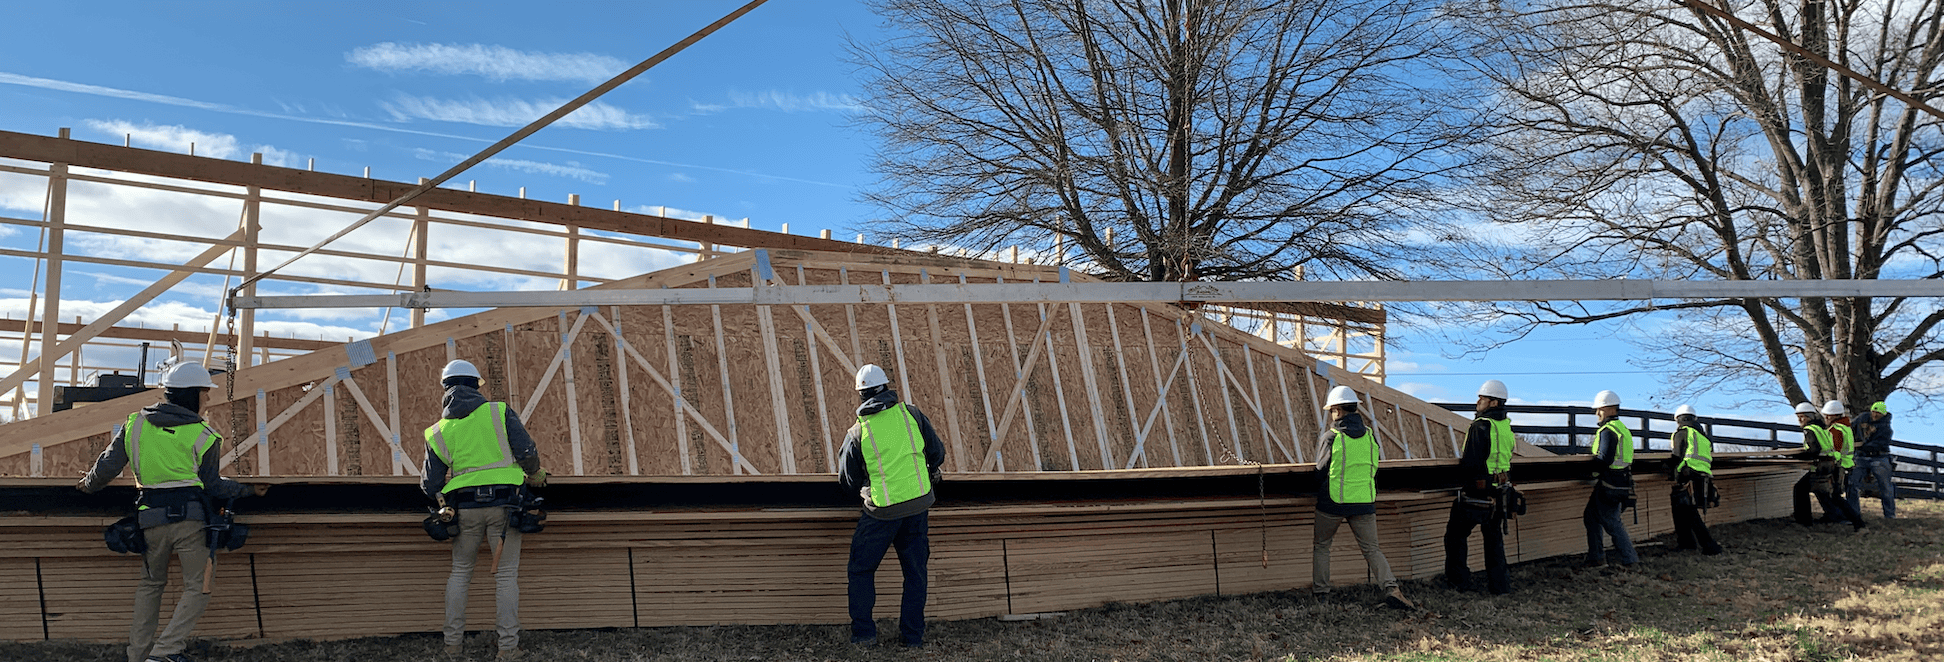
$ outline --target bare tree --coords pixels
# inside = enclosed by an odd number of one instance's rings
[[[1420,79],[1413,65],[1435,54],[1428,0],[874,0],[894,36],[882,43],[852,43],[852,57],[865,73],[869,112],[861,120],[883,140],[875,165],[883,181],[866,196],[888,210],[887,230],[896,236],[986,251],[1015,244],[1044,251],[1059,243],[1078,250],[1074,263],[1115,280],[1288,279],[1292,267],[1305,266],[1311,274],[1392,277],[1409,253],[1411,232],[1425,222],[1426,193],[1452,161],[1436,157],[1455,137],[1436,120],[1447,106],[1436,79]]]
[[[1523,244],[1505,243],[1466,264],[1490,266],[1511,277],[1638,277],[1729,280],[1939,278],[1944,272],[1943,176],[1944,133],[1936,119],[1708,14],[1665,0],[1540,1],[1526,6],[1484,2],[1466,7],[1459,17],[1477,39],[1474,72],[1502,95],[1486,120],[1494,129],[1473,208],[1490,223],[1522,229]],[[1552,324],[1584,324],[1676,310],[1675,323],[1655,326],[1638,362],[1677,373],[1671,392],[1684,394],[1723,385],[1792,402],[1841,399],[1855,407],[1901,389],[1927,404],[1944,392],[1938,364],[1944,353],[1938,330],[1944,311],[1936,299],[1805,298],[1700,300],[1603,307],[1532,304],[1493,307],[1486,315],[1510,315],[1514,332]],[[1811,51],[1934,104],[1944,95],[1944,5],[1937,0],[1740,0],[1725,9]]]

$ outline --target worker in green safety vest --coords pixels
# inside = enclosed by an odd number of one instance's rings
[[[1676,537],[1676,550],[1700,549],[1706,555],[1720,555],[1724,551],[1711,535],[1700,513],[1710,506],[1712,472],[1712,442],[1700,428],[1695,408],[1682,404],[1675,412],[1676,430],[1669,436],[1673,460],[1671,505]]]
[[[1814,493],[1826,516],[1837,518],[1833,521],[1852,523],[1853,530],[1860,531],[1866,527],[1860,515],[1850,508],[1848,503],[1838,491],[1840,487],[1834,482],[1839,468],[1839,459],[1833,438],[1817,408],[1805,401],[1797,405],[1795,411],[1803,432],[1804,447],[1798,455],[1812,461],[1812,468],[1793,487],[1793,520],[1807,527],[1814,523],[1810,516],[1809,496]]]
[[[1620,518],[1621,509],[1633,505],[1633,480],[1631,470],[1634,447],[1631,432],[1618,418],[1621,401],[1617,393],[1604,389],[1594,398],[1594,408],[1600,422],[1591,451],[1596,481],[1583,514],[1588,546],[1582,567],[1602,567],[1606,566],[1604,534],[1612,537],[1620,566],[1630,567],[1638,562],[1638,556],[1625,525]]]
[[[1384,603],[1395,608],[1408,609],[1414,606],[1402,593],[1379,545],[1375,515],[1376,486],[1375,477],[1382,454],[1374,432],[1367,426],[1357,410],[1359,403],[1356,392],[1347,386],[1336,386],[1329,392],[1326,402],[1332,427],[1324,432],[1316,451],[1317,475],[1324,480],[1317,497],[1313,528],[1312,565],[1312,594],[1326,600],[1332,591],[1330,559],[1334,535],[1342,523],[1348,521],[1370,572],[1385,592]]]
[[[131,415],[111,433],[109,445],[76,487],[84,493],[97,493],[126,468],[132,468],[138,489],[136,521],[141,530],[139,552],[143,554],[143,571],[136,590],[127,659],[132,662],[191,662],[184,651],[189,636],[209,602],[205,579],[214,561],[205,529],[215,502],[250,495],[253,489],[219,476],[222,439],[199,414],[207,391],[215,387],[208,371],[199,363],[178,362],[163,371],[158,381],[165,400]],[[168,566],[172,555],[181,564],[184,586],[168,625],[157,635],[162,595],[168,585]],[[253,493],[262,495],[268,486],[257,485]]]
[[[848,602],[852,644],[875,645],[878,633],[873,612],[876,600],[875,574],[886,552],[895,546],[904,580],[899,625],[902,644],[907,647],[922,647],[928,580],[928,509],[936,501],[933,487],[940,479],[939,469],[944,459],[944,447],[928,419],[916,407],[900,401],[883,368],[868,363],[857,370],[855,384],[862,402],[856,409],[857,422],[849,429],[839,455],[840,483],[860,496],[863,510],[854,532],[848,563]]]
[[[1855,434],[1843,403],[1837,400],[1828,400],[1821,409],[1824,419],[1824,428],[1828,432],[1836,460],[1836,465],[1832,480],[1834,486],[1832,490],[1833,498],[1844,499],[1848,504],[1848,510],[1858,510],[1858,504],[1845,498],[1845,487],[1848,483],[1848,477],[1855,465]],[[1826,514],[1822,521],[1833,522],[1837,519]]]
[[[1475,588],[1468,558],[1470,533],[1475,528],[1481,528],[1488,590],[1495,595],[1510,593],[1511,588],[1504,542],[1504,528],[1508,514],[1504,498],[1511,485],[1510,476],[1511,461],[1516,443],[1505,408],[1510,393],[1501,380],[1488,380],[1481,385],[1475,407],[1476,416],[1468,428],[1459,461],[1466,480],[1454,502],[1443,538],[1445,557],[1444,577],[1447,584],[1462,591]]]
[[[503,402],[489,402],[480,391],[480,372],[467,360],[449,361],[440,378],[444,390],[441,419],[423,432],[427,445],[421,483],[424,494],[439,503],[458,522],[445,596],[444,644],[447,657],[463,656],[469,586],[483,542],[493,550],[498,660],[519,659],[518,573],[522,533],[508,518],[522,504],[522,485],[544,488],[548,474],[541,468],[536,445],[516,413]]]

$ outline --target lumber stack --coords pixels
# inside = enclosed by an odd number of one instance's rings
[[[931,512],[930,617],[956,619],[1083,608],[1116,601],[1135,602],[1309,587],[1313,499],[1272,494],[1267,497],[945,506]],[[845,563],[856,512],[841,508],[688,509],[555,512],[545,532],[525,537],[520,577],[524,626],[533,629],[725,624],[845,623]],[[219,558],[215,598],[197,633],[218,638],[340,638],[438,630],[451,549],[424,537],[412,513],[313,513],[245,515],[255,530],[248,548]],[[108,516],[0,516],[0,639],[123,639],[139,560],[108,553],[98,540]],[[1385,492],[1379,502],[1380,537],[1396,575],[1424,579],[1442,573],[1442,537],[1451,499],[1450,492]],[[1585,552],[1580,515],[1590,484],[1580,480],[1526,485],[1531,511],[1514,522],[1507,549],[1513,563]],[[1787,515],[1796,468],[1777,466],[1726,470],[1718,481],[1724,505],[1708,514],[1712,523]],[[1641,520],[1630,528],[1638,540],[1671,531],[1664,477],[1640,476]],[[472,585],[470,625],[485,630],[492,623],[490,553],[483,547]],[[1364,583],[1365,568],[1347,527],[1331,549],[1335,584]],[[880,616],[896,616],[900,578],[894,553],[877,572]],[[1471,564],[1483,568],[1474,535]]]

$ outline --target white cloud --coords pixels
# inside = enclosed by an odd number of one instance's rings
[[[670,173],[666,178],[670,181],[681,183],[692,183],[696,181],[693,177],[682,173]]]
[[[0,84],[8,84],[109,97],[212,110],[223,110],[228,108],[222,105],[169,96],[63,81],[26,76],[4,72],[0,72]]]
[[[392,101],[379,103],[397,121],[427,120],[504,127],[524,126],[565,104],[565,99],[530,100],[510,98],[485,99],[477,97],[466,99],[450,100],[401,94]],[[658,124],[646,115],[635,114],[605,103],[595,102],[581,108],[560,119],[556,124],[569,127],[600,130],[627,130],[660,128]]]
[[[1428,402],[1437,402],[1450,401],[1452,396],[1450,391],[1437,385],[1415,382],[1393,384],[1393,387],[1406,394]]]
[[[570,178],[594,184],[605,184],[610,178],[609,174],[587,168],[576,162],[569,162],[565,164],[496,157],[485,161],[486,165],[516,171]],[[414,157],[424,160],[447,163],[457,163],[466,159],[468,155],[417,148],[413,150]]]
[[[300,159],[298,154],[269,145],[259,145],[248,148],[236,137],[229,134],[208,132],[177,125],[138,124],[123,120],[109,120],[87,119],[84,124],[95,131],[124,138],[132,145],[160,150],[188,153],[192,148],[196,155],[224,159],[240,158],[250,152],[263,154],[265,164],[283,167],[289,167]]]
[[[385,42],[359,48],[345,54],[346,60],[354,65],[386,72],[423,72],[445,75],[477,75],[496,82],[509,80],[603,82],[627,69],[630,63],[608,56],[590,53],[548,53],[518,50],[496,45],[474,44],[427,44]]]
[[[204,132],[178,125],[137,124],[122,120],[102,120],[90,119],[83,122],[91,129],[118,137],[126,136],[133,145],[154,149],[178,152],[189,152],[193,143],[196,155],[227,159],[236,156],[240,149],[238,141],[234,135]]]
[[[734,108],[751,108],[775,110],[786,112],[825,112],[864,113],[869,111],[862,100],[849,94],[819,91],[808,94],[772,90],[763,92],[751,93],[734,91],[728,92],[728,103],[712,104],[691,102],[692,111],[707,114]]]

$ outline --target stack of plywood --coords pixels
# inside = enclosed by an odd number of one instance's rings
[[[1311,584],[1312,499],[1269,497],[940,507],[931,512],[930,617],[948,619],[1066,610],[1103,604],[1305,588]],[[525,538],[520,579],[523,623],[530,629],[719,624],[845,623],[846,562],[856,511],[818,508],[578,512],[556,512],[545,532]],[[336,638],[438,630],[451,549],[424,537],[413,514],[294,513],[246,516],[256,529],[248,548],[219,559],[215,600],[198,633],[223,638]],[[98,544],[105,517],[0,517],[0,636],[20,641],[51,637],[108,641],[122,638],[140,560],[110,554]],[[1429,578],[1443,572],[1442,537],[1451,500],[1449,492],[1383,493],[1379,505],[1380,537],[1394,571],[1401,578]],[[1527,485],[1532,510],[1514,522],[1506,543],[1513,563],[1585,552],[1580,513],[1589,484],[1573,481]],[[1787,515],[1789,487],[1800,470],[1778,467],[1727,471],[1719,480],[1724,506],[1709,513],[1711,523]],[[1636,540],[1671,531],[1664,478],[1641,477],[1641,523],[1628,522]],[[469,621],[477,630],[492,624],[490,551],[483,547],[473,581]],[[1335,584],[1364,583],[1366,568],[1346,527],[1331,550]],[[880,616],[895,616],[901,581],[894,552],[877,572]],[[1471,567],[1483,568],[1479,535],[1471,537]]]

